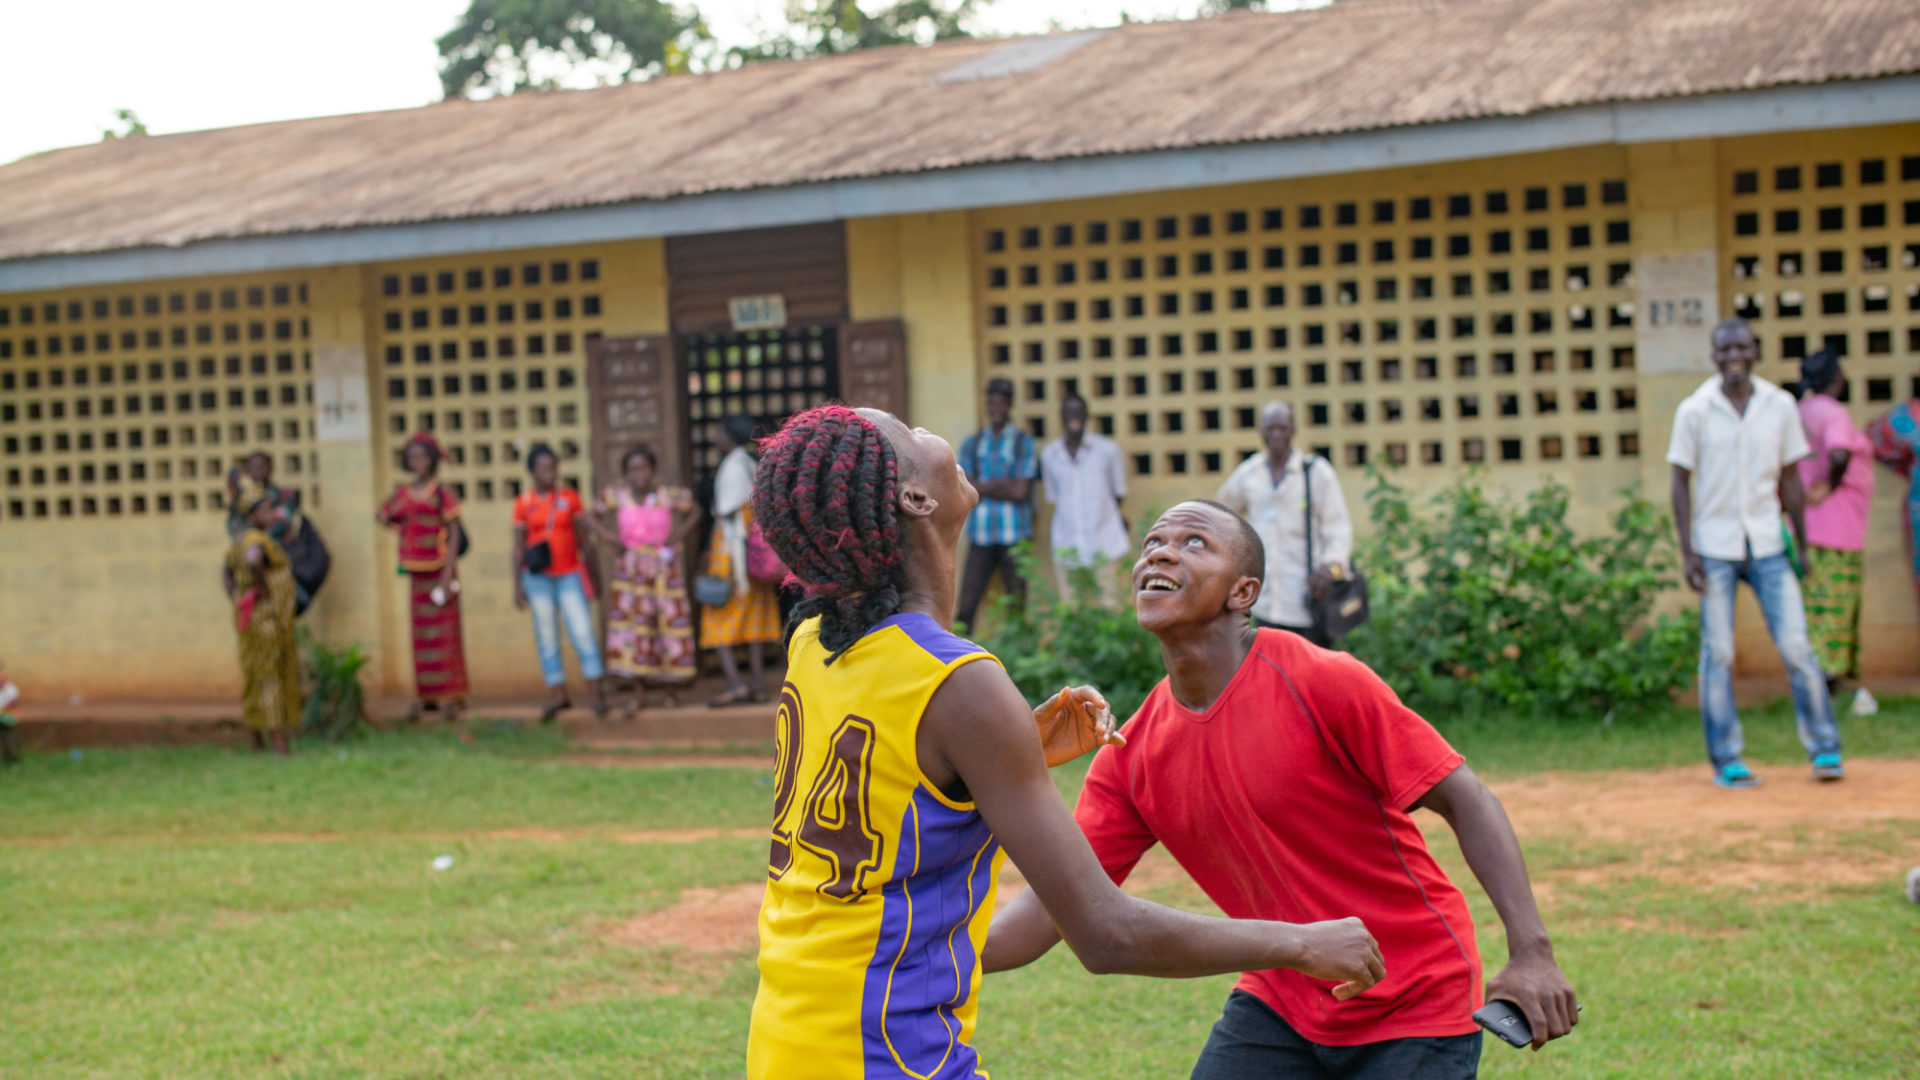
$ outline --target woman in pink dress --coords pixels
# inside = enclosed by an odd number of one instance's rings
[[[1832,694],[1842,679],[1858,676],[1859,622],[1864,575],[1864,546],[1874,484],[1872,443],[1854,423],[1839,397],[1846,385],[1836,352],[1824,348],[1803,360],[1799,411],[1812,453],[1798,463],[1806,496],[1806,542],[1805,576],[1802,586],[1809,635]]]
[[[670,705],[674,703],[674,689],[692,682],[695,671],[692,613],[685,580],[686,546],[696,524],[696,507],[690,490],[657,483],[657,459],[650,448],[637,444],[622,457],[623,483],[608,488],[601,497],[594,520],[594,530],[615,554],[608,613],[606,670],[612,676],[632,681],[636,696],[629,717],[645,707],[649,682],[667,688]]]

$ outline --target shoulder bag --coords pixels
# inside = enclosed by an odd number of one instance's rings
[[[1366,582],[1364,576],[1348,567],[1336,565],[1331,568],[1333,580],[1327,592],[1319,597],[1309,596],[1308,605],[1313,624],[1332,641],[1337,641],[1368,621],[1370,612]],[[1307,571],[1310,582],[1314,571],[1313,543],[1315,528],[1312,504],[1311,469],[1318,455],[1308,455],[1303,461],[1303,481],[1306,493],[1306,510]]]
[[[561,492],[556,486],[550,504],[546,532],[548,539],[526,547],[523,557],[523,564],[526,571],[537,574],[545,574],[553,566],[553,555],[551,540],[556,523],[558,506],[561,499]]]

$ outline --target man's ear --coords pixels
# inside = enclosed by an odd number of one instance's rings
[[[902,481],[899,486],[898,502],[900,511],[908,517],[922,519],[931,517],[938,507],[940,502],[923,487],[912,481]]]
[[[1236,614],[1245,613],[1253,607],[1260,595],[1262,584],[1258,578],[1243,576],[1237,579],[1230,590],[1226,603],[1226,611]]]

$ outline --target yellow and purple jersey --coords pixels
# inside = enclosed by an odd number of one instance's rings
[[[802,624],[789,645],[789,671],[778,708],[776,786],[768,883],[759,919],[759,987],[753,1008],[747,1073],[750,1080],[945,1080],[983,1076],[971,1046],[980,969],[1002,851],[975,806],[945,797],[923,774],[917,758],[917,730],[929,700],[953,670],[992,655],[940,627],[931,617],[898,615],[877,625],[830,666],[818,636],[818,619]]]

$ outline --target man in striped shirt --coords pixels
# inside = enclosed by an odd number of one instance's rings
[[[1030,496],[1032,482],[1038,475],[1038,460],[1032,438],[1010,421],[1014,387],[1008,378],[994,378],[987,384],[986,405],[989,425],[962,442],[958,462],[980,495],[979,502],[965,523],[969,547],[955,619],[971,630],[991,575],[998,568],[1004,589],[1019,601],[1024,599],[1025,584],[1010,556],[1013,546],[1033,537],[1033,517]]]

